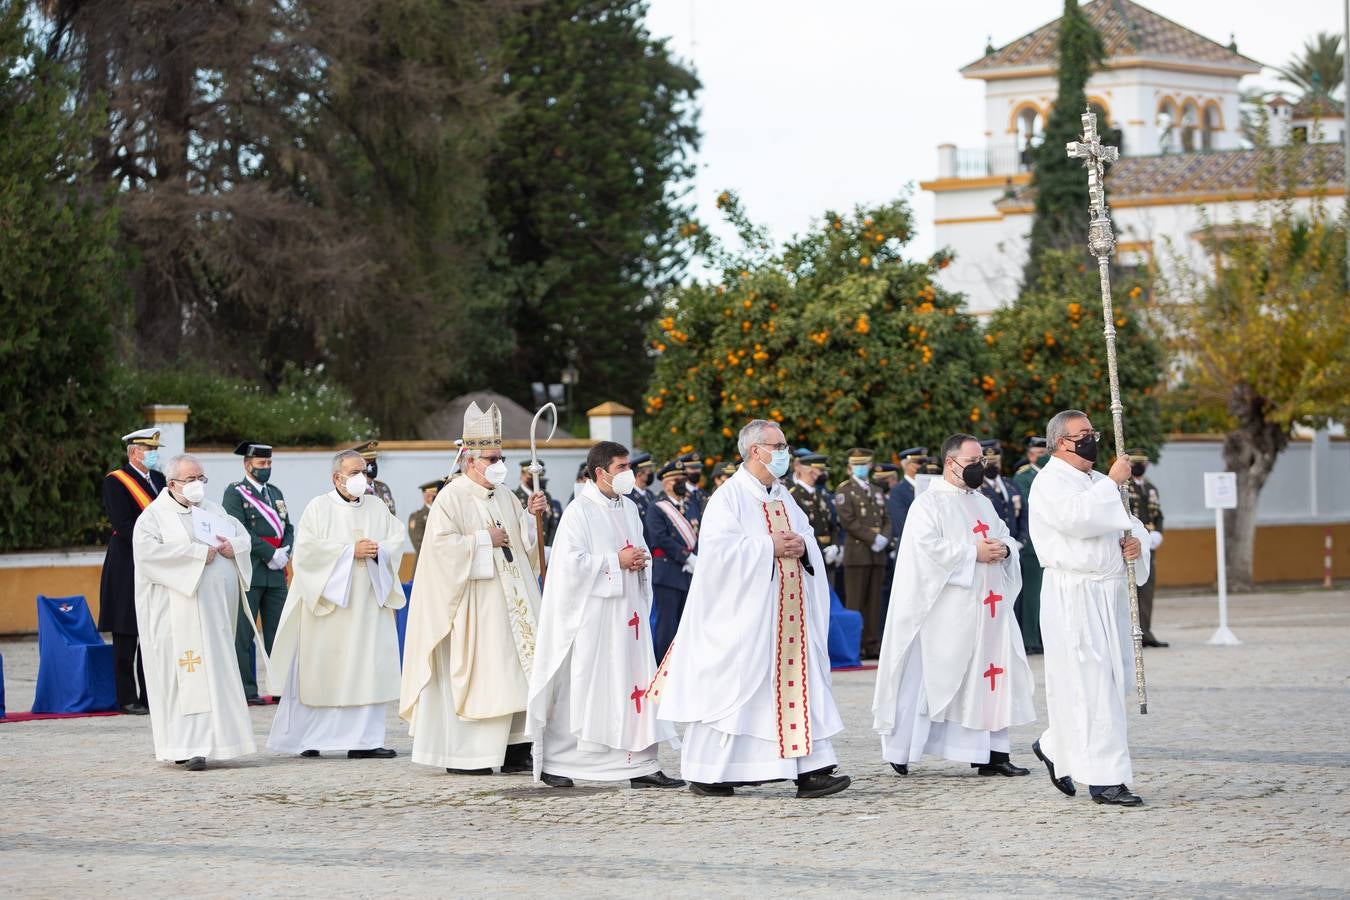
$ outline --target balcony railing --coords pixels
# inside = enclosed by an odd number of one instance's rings
[[[1020,148],[1014,143],[990,145],[984,148],[959,148],[953,145],[940,145],[939,150],[939,178],[978,178],[1003,175],[1011,175],[1031,170],[1033,149]]]

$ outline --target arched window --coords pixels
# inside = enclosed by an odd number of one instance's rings
[[[1159,152],[1164,154],[1174,151],[1176,147],[1178,115],[1175,102],[1170,98],[1164,98],[1159,105],[1156,117],[1156,125],[1158,130]]]
[[[1180,139],[1183,152],[1191,152],[1200,148],[1200,114],[1198,106],[1195,101],[1187,99],[1184,103],[1181,110],[1180,129]]]
[[[1205,150],[1214,149],[1217,143],[1217,135],[1223,128],[1221,111],[1217,102],[1211,101],[1206,106],[1204,111],[1202,141],[1202,145]]]

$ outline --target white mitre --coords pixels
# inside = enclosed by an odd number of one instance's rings
[[[497,405],[493,402],[485,412],[472,400],[464,415],[463,426],[463,448],[467,450],[500,449],[502,445],[501,428],[501,414]]]

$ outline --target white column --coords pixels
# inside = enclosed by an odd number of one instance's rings
[[[631,449],[633,445],[633,429],[632,424],[633,410],[616,402],[608,401],[588,411],[590,437],[596,441],[605,440],[617,442]]]

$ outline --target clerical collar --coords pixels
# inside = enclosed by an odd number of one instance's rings
[[[352,506],[359,505],[361,501],[362,497],[356,497],[350,500],[346,497],[335,487],[330,493],[337,501],[345,505]]]

